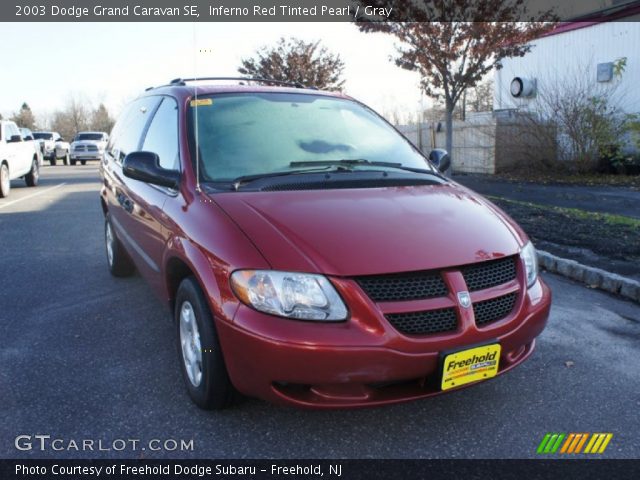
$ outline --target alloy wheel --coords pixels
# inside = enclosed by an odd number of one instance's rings
[[[193,307],[189,301],[184,301],[180,309],[180,316],[179,320],[180,324],[180,343],[185,370],[190,381],[193,386],[198,387],[202,380],[202,352],[199,332],[196,317]]]
[[[105,231],[106,248],[108,261],[109,265],[113,267],[114,252],[113,241],[114,243],[114,238],[111,225],[107,223]]]

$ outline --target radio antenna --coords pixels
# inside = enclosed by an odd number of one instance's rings
[[[196,192],[201,193],[200,180],[200,160],[199,155],[200,151],[199,144],[199,131],[198,112],[199,108],[198,99],[198,88],[197,83],[194,86],[194,115],[195,129],[194,131],[196,155]],[[193,22],[194,64],[194,75],[196,79],[198,78],[197,69],[197,29],[196,22]]]

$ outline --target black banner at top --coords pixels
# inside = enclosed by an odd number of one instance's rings
[[[619,1],[605,8],[600,0],[583,0],[579,2],[564,2],[560,0],[440,0],[193,0],[3,0],[0,4],[0,21],[9,22],[269,22],[406,21],[527,21],[550,20],[564,21],[571,20],[582,21],[615,20],[634,21],[640,18],[640,1]]]

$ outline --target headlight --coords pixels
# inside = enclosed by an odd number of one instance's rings
[[[520,255],[524,262],[527,283],[527,287],[531,287],[535,282],[537,278],[538,274],[538,266],[536,250],[531,242],[529,242],[521,249]]]
[[[234,272],[231,276],[231,284],[235,293],[241,301],[259,311],[270,314],[285,317],[306,320],[329,321],[341,321],[347,318],[348,313],[345,305],[332,285],[327,278],[321,275],[263,270],[244,270]]]

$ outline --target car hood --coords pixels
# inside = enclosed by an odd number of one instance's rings
[[[475,193],[455,183],[441,185],[356,189],[346,189],[268,192],[241,192],[213,194],[212,199],[232,217],[275,270],[317,272],[331,275],[350,276],[433,269],[478,262],[515,254],[519,251],[524,235],[514,223],[496,207]]]

